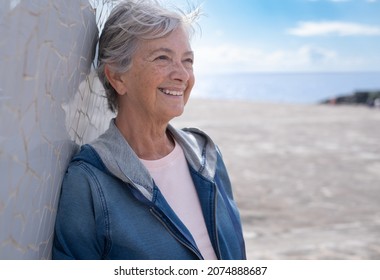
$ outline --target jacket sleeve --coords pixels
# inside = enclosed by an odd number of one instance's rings
[[[223,156],[218,146],[216,146],[217,156],[216,175],[221,182],[223,182],[223,184],[224,188],[228,195],[233,201],[234,198],[233,192],[232,188],[231,183],[228,172],[223,159]]]
[[[105,213],[102,209],[101,204],[100,187],[96,178],[90,169],[83,163],[77,162],[70,165],[62,184],[61,194],[58,207],[56,220],[52,256],[53,259],[102,259],[105,246],[104,230],[105,228]]]
[[[234,228],[234,234],[239,244],[239,248],[236,253],[231,257],[234,259],[246,259],[246,251],[244,238],[243,233],[242,225],[238,208],[234,200],[233,195],[231,184],[228,173],[220,151],[217,147],[217,164],[216,168],[215,181],[222,199],[223,203],[227,210],[229,216]],[[225,238],[225,243],[228,243],[229,238]]]

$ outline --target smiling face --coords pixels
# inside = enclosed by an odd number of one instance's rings
[[[120,75],[122,86],[118,88],[119,98],[119,113],[124,113],[129,116],[131,113],[138,114],[138,118],[147,121],[157,121],[161,123],[167,123],[173,118],[182,114],[195,80],[193,72],[193,53],[191,49],[188,36],[186,32],[183,28],[179,27],[163,38],[141,41],[138,46],[137,50],[132,59],[132,66],[127,72]]]

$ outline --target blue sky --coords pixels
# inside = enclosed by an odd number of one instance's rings
[[[204,15],[199,22],[202,30],[202,35],[194,37],[193,46],[196,56],[196,71],[201,72],[303,72],[360,71],[380,71],[380,0],[192,0],[170,0],[180,7],[187,7],[187,2],[198,4],[202,4]]]

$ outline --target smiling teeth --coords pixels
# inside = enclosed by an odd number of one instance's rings
[[[159,90],[165,94],[175,96],[181,96],[183,95],[183,91],[172,91],[165,89],[161,89]]]

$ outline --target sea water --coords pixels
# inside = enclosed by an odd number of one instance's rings
[[[333,98],[339,96],[352,94],[357,91],[365,91],[380,90],[380,72],[349,72],[345,73],[244,73],[222,74],[201,74],[196,76],[196,84],[193,90],[193,97],[217,99],[238,100],[246,100],[264,102],[297,103],[317,103],[323,100]]]

